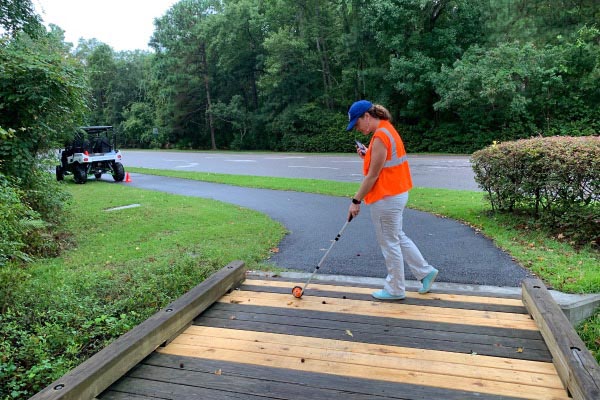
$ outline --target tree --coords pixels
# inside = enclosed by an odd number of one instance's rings
[[[123,136],[123,140],[127,146],[144,148],[153,147],[159,147],[162,138],[154,134],[154,110],[151,104],[146,102],[134,102],[125,109],[123,114],[124,120],[120,126]]]
[[[247,149],[249,147],[244,140],[252,124],[251,116],[248,110],[245,106],[245,103],[240,95],[235,95],[231,100],[229,104],[225,104],[220,102],[212,105],[211,113],[218,120],[229,124],[235,132],[235,137],[230,146],[235,149]]]
[[[451,68],[445,67],[436,86],[441,99],[434,106],[439,110],[449,111],[458,116],[462,124],[462,129],[471,135],[472,150],[483,147],[495,140],[509,140],[541,135],[569,134],[574,135],[587,135],[597,133],[600,119],[598,108],[600,101],[599,79],[600,63],[600,31],[595,28],[585,28],[559,46],[549,45],[539,48],[532,43],[520,44],[516,42],[488,49],[473,47]]]
[[[37,36],[37,34],[41,34],[43,30],[39,16],[35,13],[33,5],[31,0],[3,0],[0,3],[0,26],[5,30],[7,34],[13,37],[19,33],[24,32],[31,36]]]
[[[216,149],[215,131],[210,112],[211,100],[211,69],[213,65],[207,57],[207,38],[210,34],[206,30],[205,22],[208,17],[219,12],[221,3],[215,0],[182,0],[171,8],[166,15],[155,21],[156,30],[149,44],[156,50],[157,66],[160,80],[169,87],[169,91],[163,93],[167,95],[166,110],[173,124],[173,132],[175,136],[188,137],[190,145],[199,145],[204,142],[201,132],[191,137],[187,135],[188,131],[198,131],[198,127],[205,127],[209,130],[210,147]]]
[[[600,18],[600,3],[596,0],[530,0],[526,1],[514,0],[496,0],[488,2],[488,7],[484,9],[485,15],[484,24],[486,28],[485,40],[492,46],[502,43],[511,43],[517,41],[521,43],[534,42],[539,46],[543,46],[547,44],[558,44],[561,37],[577,31],[586,25],[593,26]]]
[[[465,0],[441,0],[427,1],[405,0],[378,0],[370,3],[367,10],[370,27],[376,34],[376,39],[379,46],[389,53],[389,71],[386,78],[396,92],[388,92],[388,106],[399,109],[404,121],[410,124],[425,120],[432,126],[438,117],[432,106],[437,99],[434,84],[437,75],[443,65],[450,65],[460,58],[465,50],[478,41],[481,35],[480,22],[481,11],[476,3]]]
[[[544,84],[550,84],[557,73],[545,59],[544,54],[531,45],[521,47],[517,44],[507,44],[488,50],[477,47],[471,48],[460,61],[457,61],[452,69],[444,68],[444,73],[437,85],[441,100],[434,105],[438,110],[451,110],[461,118],[467,131],[478,136],[473,141],[475,146],[483,146],[493,140],[508,140],[513,139],[511,131],[517,126],[530,127],[536,117],[530,111],[532,88]]]
[[[94,41],[89,55],[86,59],[87,67],[87,72],[90,79],[91,89],[91,112],[88,123],[94,125],[109,125],[112,123],[110,109],[110,86],[116,79],[118,75],[115,54],[111,47],[103,43]]]
[[[36,160],[39,154],[53,149],[68,136],[69,128],[78,124],[87,110],[86,97],[88,88],[81,65],[65,51],[64,43],[56,41],[56,37],[51,33],[33,40],[24,32],[9,40],[4,39],[0,44],[0,122],[0,128],[11,129],[14,133],[10,141],[3,143],[0,149],[0,171],[8,175],[18,177],[26,181],[37,164]]]
[[[214,70],[216,78],[212,84],[215,89],[217,101],[228,101],[236,95],[242,96],[247,108],[254,111],[259,110],[259,92],[257,84],[259,77],[264,71],[264,63],[265,51],[263,47],[264,39],[269,30],[269,26],[265,14],[265,2],[257,2],[253,0],[229,0],[224,2],[224,7],[222,12],[212,15],[206,22],[209,26],[209,30],[213,33],[208,43],[208,49],[212,62],[219,67]]]
[[[564,133],[589,134],[598,128],[597,52],[593,26],[600,4],[591,0],[558,0],[561,10],[552,9],[552,0],[494,0],[486,2],[459,0],[342,0],[327,2],[312,0],[184,0],[155,21],[156,28],[153,39],[154,55],[101,53],[97,45],[82,48],[93,74],[95,97],[101,101],[95,114],[115,126],[134,115],[132,105],[142,103],[154,111],[154,123],[169,145],[192,148],[220,148],[287,149],[288,143],[296,150],[301,142],[311,143],[311,149],[326,149],[332,142],[315,137],[342,129],[334,126],[352,102],[363,97],[388,106],[411,151],[469,151],[496,139],[536,134]],[[233,126],[239,111],[245,115],[243,129]],[[479,94],[466,85],[466,81],[483,91]],[[455,100],[466,95],[464,105]],[[342,152],[346,138],[340,138]],[[128,140],[135,141],[130,129]],[[571,36],[580,28],[579,37]]]

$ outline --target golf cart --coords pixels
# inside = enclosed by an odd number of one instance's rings
[[[122,163],[122,155],[119,150],[114,149],[116,141],[115,133],[112,126],[87,126],[85,127],[80,127],[73,142],[65,146],[65,149],[61,151],[60,164],[56,166],[56,179],[61,182],[66,175],[72,174],[75,182],[79,184],[86,183],[88,175],[94,175],[96,179],[100,179],[103,173],[110,173],[115,181],[120,182],[124,180],[125,176],[125,172]]]

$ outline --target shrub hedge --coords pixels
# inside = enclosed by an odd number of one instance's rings
[[[494,144],[474,153],[471,158],[476,180],[482,189],[486,191],[493,211],[525,213],[534,217],[537,222],[561,238],[567,238],[579,244],[590,243],[600,246],[600,135],[586,137],[542,137]]]

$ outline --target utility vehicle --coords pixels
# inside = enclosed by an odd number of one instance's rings
[[[60,153],[60,165],[56,165],[56,179],[60,181],[64,180],[65,175],[72,174],[75,182],[79,184],[86,184],[89,175],[94,175],[96,179],[100,179],[103,173],[110,173],[115,181],[120,182],[124,180],[125,176],[125,172],[122,162],[122,155],[120,151],[115,149],[116,141],[116,135],[112,126],[86,126],[79,128],[73,142],[66,145],[64,149]]]

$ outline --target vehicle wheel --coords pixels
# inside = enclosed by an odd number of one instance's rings
[[[118,182],[122,182],[124,180],[125,176],[125,172],[124,168],[122,164],[118,162],[116,162],[111,166],[113,167],[113,171],[112,175],[114,180]]]
[[[75,183],[81,184],[85,184],[87,180],[87,170],[85,166],[81,165],[77,165],[74,170],[74,179]]]
[[[102,173],[95,173],[94,175],[96,179],[101,179]]]
[[[56,177],[57,181],[63,181],[64,179],[65,174],[63,169],[62,166],[58,165],[56,167]]]

